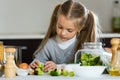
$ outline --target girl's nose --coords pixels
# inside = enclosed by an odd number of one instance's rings
[[[66,35],[66,30],[62,30],[61,33],[61,35]]]

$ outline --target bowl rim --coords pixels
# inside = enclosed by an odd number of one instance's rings
[[[79,66],[82,67],[108,67],[106,66]]]

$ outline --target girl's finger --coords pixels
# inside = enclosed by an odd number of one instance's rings
[[[36,69],[34,68],[38,67],[38,65],[35,61],[34,63],[31,63],[30,66],[32,69]]]
[[[51,67],[53,65],[50,64],[48,64],[44,66],[44,68],[45,70]]]
[[[54,67],[52,66],[51,66],[44,68],[44,71],[47,72],[49,70],[54,70]]]

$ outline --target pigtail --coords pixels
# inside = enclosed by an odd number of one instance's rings
[[[82,48],[82,44],[85,42],[94,42],[98,41],[99,37],[98,37],[100,30],[99,29],[99,25],[97,20],[97,16],[92,12],[90,10],[87,16],[87,18],[83,27],[84,27],[80,32],[78,36],[77,37],[77,41],[75,49],[76,52],[77,50]]]
[[[91,42],[95,42],[96,40],[95,34],[96,36],[95,31],[95,20],[93,15],[90,10],[89,13],[84,27],[85,27],[85,31],[83,28],[83,31],[81,31],[81,35],[82,34],[85,32],[87,34],[85,38],[84,37],[84,41]]]
[[[57,13],[59,9],[59,8],[61,5],[60,4],[56,6],[53,11],[51,18],[50,24],[47,32],[44,39],[42,41],[38,48],[34,53],[33,55],[34,55],[42,49],[48,40],[50,38],[56,35],[56,29],[57,17]]]
[[[85,26],[89,27],[87,31],[88,31],[88,34],[86,38],[86,41],[90,42],[94,42],[99,41],[100,37],[99,36],[101,33],[100,27],[101,29],[101,27],[99,23],[98,17],[94,12],[90,11],[88,15],[88,19]]]

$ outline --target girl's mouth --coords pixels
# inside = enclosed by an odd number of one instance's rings
[[[67,40],[67,38],[62,36],[60,36],[60,39],[63,40]]]

